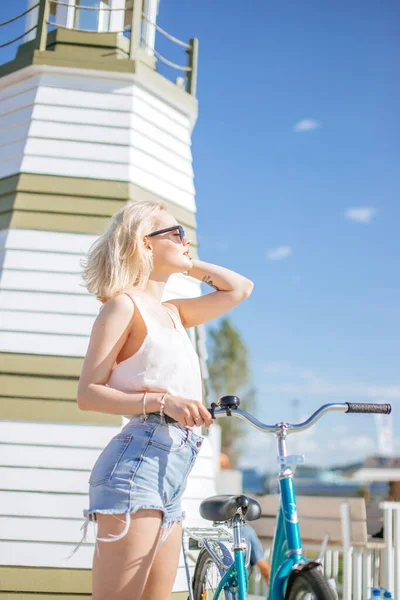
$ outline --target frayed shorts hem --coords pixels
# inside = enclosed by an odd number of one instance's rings
[[[131,508],[127,511],[122,512],[115,509],[100,509],[84,510],[83,512],[85,520],[81,528],[83,532],[82,538],[79,543],[70,554],[68,558],[71,558],[77,551],[81,545],[87,541],[87,535],[88,527],[90,522],[97,522],[96,513],[100,514],[119,515],[126,515],[126,521],[124,529],[119,535],[110,534],[108,538],[100,538],[96,536],[96,542],[99,541],[108,543],[117,541],[123,538],[128,532],[131,520],[131,515],[134,514],[140,510],[156,510],[163,513],[163,520],[161,526],[163,533],[160,540],[160,543],[164,543],[175,524],[182,522],[185,518],[185,514],[183,510],[177,518],[168,518],[164,507],[155,505],[143,504]]]
[[[163,513],[163,521],[161,527],[164,528],[168,527],[172,523],[183,521],[185,517],[185,513],[183,510],[177,518],[168,518],[165,508],[161,506],[148,504],[141,504],[143,505],[134,506],[128,510],[122,511],[115,509],[98,509],[84,510],[83,513],[84,516],[87,521],[97,522],[96,513],[101,514],[120,514],[118,515],[124,514],[125,515],[134,514],[140,510],[155,510],[159,511]]]

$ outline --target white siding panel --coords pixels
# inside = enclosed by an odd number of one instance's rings
[[[188,116],[174,108],[164,100],[161,100],[138,85],[135,85],[132,91],[134,100],[138,99],[149,105],[159,113],[163,114],[186,129],[190,129],[190,121]]]
[[[30,121],[31,117],[32,119],[33,105],[20,109],[6,115],[0,118],[0,130],[4,131],[8,129]]]
[[[30,173],[39,173],[43,174],[100,179],[108,179],[116,181],[129,181],[129,166],[126,164],[120,164],[109,162],[99,162],[88,160],[78,160],[58,158],[53,158],[49,156],[37,157],[24,155],[20,171]]]
[[[83,294],[87,293],[85,289],[81,284],[81,280],[79,276],[75,274],[61,274],[53,273],[50,277],[48,273],[39,272],[6,270],[1,273],[1,286],[3,289],[16,290],[23,290],[61,292],[79,294]]]
[[[84,509],[87,509],[88,503],[86,496],[74,494],[47,494],[32,492],[26,492],[2,491],[0,494],[0,515],[50,518],[70,518],[77,519],[82,518]],[[182,507],[189,517],[197,521],[199,500],[185,497],[182,502]]]
[[[5,309],[19,311],[39,311],[55,313],[80,314],[97,316],[101,305],[99,301],[94,296],[88,295],[57,294],[45,293],[33,293],[25,291],[14,291],[0,290],[0,309]]]
[[[133,102],[133,109],[134,113],[149,121],[161,129],[183,141],[190,145],[190,130],[187,123],[186,125],[180,125],[142,100],[136,97]]]
[[[97,237],[91,235],[23,230],[10,230],[0,233],[0,246],[7,248],[0,256],[4,261],[4,268],[0,275],[0,326],[3,330],[0,339],[0,351],[51,355],[84,356],[87,349],[91,328],[101,306],[95,297],[88,294],[82,283],[80,262],[82,249],[87,249]],[[164,301],[173,298],[192,297],[201,295],[200,283],[192,278],[177,274],[171,277],[165,290]]]
[[[36,333],[3,332],[1,335],[0,348],[0,352],[14,352],[19,353],[49,355],[58,355],[76,357],[83,357],[86,355],[89,339],[85,337],[80,337],[55,335]]]
[[[3,490],[0,494],[0,564],[61,568],[91,568],[94,549],[96,525],[89,523],[87,540],[71,558],[70,554],[82,538],[83,510],[88,508],[88,480],[90,471],[102,448],[115,433],[119,431],[120,427],[17,422],[0,422],[0,466],[0,475]],[[208,524],[198,516],[199,505],[202,499],[215,493],[215,484],[213,476],[211,448],[206,438],[189,480],[182,504],[187,514],[186,526],[203,526]],[[186,589],[182,554],[174,591]]]
[[[91,74],[77,75],[50,73],[45,73],[40,76],[40,83],[43,87],[52,88],[57,88],[63,90],[78,90],[101,94],[125,95],[132,96],[132,81],[112,80],[97,76],[92,72]]]
[[[0,517],[0,540],[30,541],[75,543],[79,542],[82,536],[82,532],[80,531],[81,521],[77,520],[50,519],[26,517],[27,518],[11,517]],[[91,531],[88,541],[94,543],[94,532]]]
[[[177,139],[176,137],[167,133],[158,127],[157,127],[145,119],[136,114],[132,116],[131,126],[134,138],[135,132],[141,133],[145,137],[157,142],[161,145],[172,150],[175,153],[185,159],[191,161],[192,157],[191,154],[190,145]]]
[[[140,165],[140,168],[153,175],[159,178],[164,182],[168,182],[173,185],[189,194],[194,194],[194,188],[192,175],[191,173],[185,174],[181,173],[174,168],[172,168],[164,164],[159,160],[135,148],[131,148],[130,156],[131,158],[131,164]]]
[[[86,471],[90,471],[100,453],[101,449],[82,448],[52,447],[50,452],[49,447],[37,445],[25,445],[16,443],[11,446],[6,444],[0,444],[0,464],[4,467],[30,467],[46,469],[60,469]]]
[[[87,494],[88,490],[88,482],[90,471],[72,471],[52,469],[28,468],[10,468],[0,467],[1,487],[10,491],[26,491],[56,493],[83,494]],[[189,478],[188,485],[184,496],[191,498],[198,498],[210,496],[215,493],[215,484],[213,478],[206,479],[205,477],[194,476]]]
[[[68,106],[85,108],[94,108],[113,111],[122,111],[129,112],[132,108],[132,98],[129,96],[110,94],[105,94],[93,92],[77,90],[76,89],[68,90],[45,87],[38,87],[36,101],[39,104],[48,104],[52,106]]]
[[[48,447],[37,445],[25,445],[16,443],[11,446],[6,444],[0,444],[0,464],[4,467],[29,467],[47,469],[59,469],[85,471],[91,470],[101,451],[101,448],[94,449],[81,447],[77,448],[63,447],[52,447],[50,452]],[[191,476],[196,477],[204,477],[209,478],[211,470],[211,457],[203,454],[203,448],[207,445],[208,441],[206,439],[193,468]]]
[[[53,273],[49,274],[41,271],[36,272],[27,270],[15,271],[17,270],[4,270],[1,275],[1,285],[4,290],[30,290],[36,292],[57,292],[83,295],[87,295],[87,290],[83,287],[81,279],[78,274],[60,273]],[[174,285],[168,286],[171,294],[178,288],[180,293],[184,293],[183,286],[193,294],[196,288],[190,281],[184,282],[178,287]]]
[[[35,100],[37,90],[35,87],[24,92],[10,96],[0,101],[0,115],[10,113],[33,104]]]
[[[68,233],[47,231],[41,231],[25,229],[11,229],[7,231],[6,243],[6,247],[14,249],[39,250],[54,252],[78,253],[79,254],[87,252],[90,246],[98,237],[97,235]]]
[[[19,156],[23,154],[26,142],[23,140],[19,140],[17,141],[11,142],[4,145],[0,146],[0,162],[8,161]]]
[[[38,468],[8,468],[0,467],[0,472],[2,484],[2,488],[11,491],[27,491],[55,493],[87,494],[88,488],[89,471],[64,471],[53,469],[46,470]]]
[[[175,153],[166,148],[161,146],[159,142],[155,142],[139,133],[133,133],[132,138],[132,147],[138,151],[142,151],[147,154],[164,163],[176,171],[180,172],[184,175],[188,176],[193,180],[193,171],[191,161],[185,160]]]
[[[93,557],[93,547],[82,545],[78,552],[70,558],[67,558],[74,548],[74,544],[53,544],[33,542],[5,541],[0,543],[0,564],[4,565],[13,566],[51,567],[58,568],[91,568]]]
[[[49,139],[43,139],[28,138],[25,149],[25,154],[35,156],[50,156],[56,158],[67,158],[76,160],[83,159],[89,159],[93,161],[100,161],[121,164],[127,164],[129,161],[129,151],[128,147],[117,145],[94,144],[71,141],[61,141]],[[0,158],[2,149],[0,147]]]
[[[52,252],[17,250],[6,250],[4,253],[3,269],[22,269],[36,271],[58,272],[69,273],[73,273],[82,274],[82,269],[80,263],[81,255]]]
[[[47,313],[19,312],[0,311],[0,331],[23,332],[30,332],[71,335],[86,336],[89,338],[95,317],[90,317],[74,315],[66,315]]]
[[[17,157],[13,157],[6,161],[0,163],[0,179],[4,178],[17,173],[21,172],[21,167],[23,159],[23,154]]]
[[[59,140],[69,140],[110,144],[129,145],[130,141],[129,129],[125,128],[116,128],[108,126],[108,122],[101,125],[88,125],[84,124],[74,125],[70,123],[58,123],[53,121],[33,120],[29,131],[30,137],[35,137]]]
[[[193,193],[182,190],[167,182],[160,179],[155,175],[144,171],[141,167],[131,166],[130,169],[130,180],[134,183],[159,195],[189,210],[195,211],[195,203]]]
[[[57,106],[35,105],[32,114],[33,118],[42,121],[65,123],[88,124],[121,128],[129,127],[130,119],[130,114],[125,112],[112,112],[94,108],[78,108],[67,106]]]
[[[70,494],[44,494],[32,492],[25,492],[2,491],[0,494],[0,514],[3,515],[32,517],[36,516],[41,517],[72,518],[78,519],[82,517],[82,512],[87,503],[85,496]]]
[[[53,446],[53,445],[69,447],[91,448],[102,449],[109,441],[122,428],[114,426],[84,425],[79,425],[47,423],[37,423],[10,421],[0,421],[0,439],[2,443],[16,443]]]
[[[94,546],[82,545],[77,553],[70,557],[69,556],[75,545],[59,544],[52,544],[29,542],[0,542],[0,564],[12,566],[24,565],[28,566],[37,567],[74,568],[90,569],[92,566]],[[182,565],[178,570],[173,590],[174,592],[187,590],[187,585],[184,567]]]
[[[19,81],[15,82],[11,85],[7,82],[6,76],[0,79],[0,102],[6,99],[26,92],[37,87],[40,81],[40,76],[30,76],[24,78]]]
[[[6,129],[0,130],[0,148],[8,145],[17,141],[23,140],[27,137],[29,130],[29,122],[25,122]]]

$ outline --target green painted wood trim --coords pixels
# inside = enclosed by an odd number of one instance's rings
[[[60,376],[74,377],[79,378],[81,371],[83,362],[83,358],[26,354],[8,353],[0,353],[0,358],[1,370],[6,373],[14,374]]]
[[[39,375],[9,374],[2,372],[0,375],[0,396],[15,396],[23,398],[37,398],[68,401],[69,400],[75,400],[77,395],[77,387],[78,379],[75,377],[71,378],[61,377],[48,377]]]
[[[4,76],[29,65],[46,65],[133,74],[143,83],[151,84],[164,98],[184,106],[191,115],[191,119],[194,125],[198,112],[198,104],[195,97],[154,70],[154,61],[149,61],[147,53],[137,52],[137,60],[129,60],[129,42],[125,37],[111,32],[87,32],[61,28],[48,34],[47,50],[42,51],[34,50],[31,43],[21,45],[15,59],[0,67],[0,77]],[[23,48],[29,44],[29,48]]]
[[[105,57],[110,56],[109,49],[121,49],[127,58],[129,51],[129,39],[115,32],[99,32],[95,31],[89,32],[76,29],[70,29],[60,28],[48,33],[47,48],[54,48],[53,52],[65,53],[67,46],[78,47],[81,53],[85,53],[91,50],[100,50]],[[88,49],[82,51],[82,46]]]
[[[20,229],[28,229],[50,231],[78,233],[102,234],[106,230],[110,217],[100,217],[92,215],[78,214],[70,214],[39,211],[37,210],[30,211],[18,210],[14,208],[14,210],[6,212],[0,215],[0,219],[5,219],[7,215],[11,215],[11,219],[9,223],[9,228]],[[195,230],[188,228],[185,224],[185,231],[187,235],[192,241],[191,245],[192,255],[197,243]],[[0,211],[1,209],[1,200],[0,202]]]
[[[47,593],[56,592],[60,594],[91,594],[91,570],[87,569],[72,569],[37,567],[27,567],[23,566],[13,567],[2,566],[0,569],[0,590],[12,590],[18,592],[38,592]]]
[[[21,174],[0,180],[0,229],[12,228],[79,233],[101,234],[106,229],[109,219],[114,212],[124,205],[127,199],[161,201],[185,228],[188,236],[192,241],[191,250],[191,257],[198,257],[195,213],[133,184],[85,178],[74,178],[44,175]]]
[[[109,219],[104,217],[78,215],[63,215],[13,210],[9,224],[9,228],[20,229],[27,229],[77,233],[81,233],[102,234],[105,230]],[[0,219],[6,218],[9,213],[4,213]]]
[[[47,356],[11,353],[0,353],[1,372],[0,377],[0,418],[10,420],[76,423],[85,423],[106,425],[121,425],[122,417],[118,415],[112,415],[80,410],[76,401],[77,387],[83,361],[82,358],[55,356]]]
[[[4,214],[12,212],[14,205],[16,197],[16,194],[12,193],[9,193],[11,194],[1,196],[0,199],[0,213]]]
[[[10,213],[5,213],[2,215],[0,215],[0,230],[10,229],[12,218],[12,212],[8,212]]]
[[[21,210],[45,212],[104,216],[108,218],[115,212],[124,206],[126,200],[108,200],[96,198],[89,198],[81,196],[67,196],[48,194],[44,195],[35,193],[23,192],[18,192],[17,194],[0,197],[0,211],[3,212],[3,206],[7,206],[14,206],[14,210]],[[13,198],[13,205],[10,204]]]
[[[122,423],[122,417],[117,415],[111,415],[89,411],[81,411],[75,401],[63,401],[50,399],[46,400],[44,399],[9,397],[0,397],[0,419],[4,420],[38,422],[61,423],[69,423],[99,425],[109,425],[120,426]]]
[[[164,202],[168,210],[184,225],[196,228],[196,218],[193,212],[132,183],[115,181],[45,175],[28,174],[22,173],[6,178],[0,179],[0,198],[13,195],[17,192],[24,192],[28,194],[41,194],[37,198],[39,202],[47,203],[43,196],[49,195],[51,202],[63,200],[68,205],[70,200],[80,200],[91,199],[96,201],[103,200],[99,209],[96,207],[92,214],[111,216],[127,199],[138,200],[148,200]],[[88,203],[86,208],[95,206]]]
[[[0,570],[0,597],[5,598],[10,593],[10,600],[18,599],[41,600],[76,600],[82,598],[91,598],[91,570],[85,569],[70,569],[38,567],[10,567],[2,566]],[[171,595],[172,600],[187,600],[188,592],[176,592]]]
[[[3,600],[91,600],[91,594],[86,595],[76,594],[78,595],[50,594],[41,594],[36,592],[32,593],[6,591],[4,592],[0,591],[0,599]]]
[[[0,195],[16,191],[25,191],[30,192],[55,194],[71,196],[82,196],[86,197],[116,199],[126,200],[129,196],[129,183],[119,181],[50,175],[24,173],[20,173],[4,178],[0,179]]]

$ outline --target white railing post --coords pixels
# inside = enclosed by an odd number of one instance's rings
[[[338,581],[339,565],[339,551],[335,550],[334,550],[333,554],[332,563],[332,576],[335,580],[336,582]]]
[[[352,563],[353,571],[353,598],[357,599],[362,597],[362,550],[357,548],[353,549],[353,559]]]
[[[142,31],[145,47],[145,51],[152,56],[154,56],[155,40],[156,33],[155,24],[157,19],[158,5],[158,0],[144,0],[143,10],[145,17],[143,24],[143,33]]]
[[[385,544],[384,555],[384,577],[383,586],[391,592],[393,589],[394,560],[393,543],[393,510],[390,502],[384,502],[379,506],[383,509],[384,515],[384,540]]]
[[[362,599],[367,600],[370,596],[370,592],[372,585],[372,551],[366,548],[363,553],[362,578],[363,585],[362,586]]]
[[[340,505],[340,511],[343,547],[343,600],[351,600],[352,596],[352,553],[351,536],[350,513],[350,508],[347,502]]]
[[[324,562],[325,570],[325,574],[326,578],[331,578],[332,576],[332,551],[328,549],[325,553],[325,564]]]
[[[394,521],[393,525],[394,533],[394,582],[393,598],[400,598],[400,503],[397,503],[396,509],[394,511]]]
[[[383,580],[383,584],[385,588],[392,592],[394,598],[400,598],[400,502],[382,502],[380,506],[384,514],[384,537],[385,547],[384,551]]]

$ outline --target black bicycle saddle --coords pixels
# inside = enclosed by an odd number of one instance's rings
[[[255,500],[243,495],[218,495],[206,499],[200,503],[200,513],[203,518],[212,521],[220,522],[229,520],[233,518],[240,508],[242,510],[242,514],[246,520],[251,521],[258,520],[261,516],[262,512],[260,504]]]

